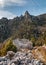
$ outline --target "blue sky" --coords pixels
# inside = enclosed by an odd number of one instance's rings
[[[0,18],[5,17],[9,18],[13,18],[17,16],[21,16],[19,15],[24,14],[24,13],[27,9],[31,15],[36,15],[34,16],[46,13],[46,0],[0,0]]]

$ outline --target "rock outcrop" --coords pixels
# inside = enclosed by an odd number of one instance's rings
[[[19,51],[16,53],[15,53],[11,51],[9,51],[6,56],[2,57],[0,57],[0,65],[43,65],[43,64],[40,60],[34,59],[31,52],[25,52],[25,53],[21,51]]]
[[[27,39],[15,39],[14,41],[13,39],[13,44],[16,45],[17,48],[20,49],[32,49],[33,47],[33,43]]]

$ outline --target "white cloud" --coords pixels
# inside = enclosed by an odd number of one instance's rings
[[[26,2],[26,0],[0,0],[0,7],[2,7],[14,5],[24,5]]]
[[[5,17],[9,18],[7,19],[11,19],[15,17],[17,16],[15,15],[10,12],[2,10],[0,10],[0,18]]]
[[[12,13],[8,11],[4,11],[4,9],[2,9],[8,6],[15,6],[13,5],[17,6],[21,6],[25,4],[26,2],[26,0],[0,0],[0,18],[5,17],[10,18],[10,19],[16,16],[17,15],[15,15]]]

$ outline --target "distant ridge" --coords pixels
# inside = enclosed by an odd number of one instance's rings
[[[1,19],[0,20],[0,42],[2,42],[8,38],[10,37],[21,38],[25,38],[30,39],[32,35],[36,37],[38,37],[40,31],[41,34],[43,34],[41,32],[45,32],[46,30],[46,14],[38,15],[39,16],[34,16],[28,13],[30,12],[26,11],[24,15],[21,15],[19,18],[18,16],[12,19],[8,19],[4,17]],[[38,33],[38,34],[37,35],[37,33]]]

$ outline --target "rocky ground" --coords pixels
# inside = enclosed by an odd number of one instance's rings
[[[43,65],[43,64],[40,60],[34,59],[32,54],[31,51],[25,52],[24,54],[24,51],[19,51],[16,53],[12,52],[14,51],[10,51],[6,53],[8,54],[7,55],[3,57],[0,57],[0,65]]]
[[[44,45],[43,48],[40,47],[40,48],[33,48],[32,43],[32,42],[26,39],[21,39],[21,40],[17,39],[13,41],[13,44],[16,45],[18,49],[21,49],[17,51],[16,53],[12,51],[9,51],[7,52],[6,56],[0,57],[0,65],[44,65],[44,63],[41,60],[42,59],[42,56],[44,56],[44,53],[46,57],[46,54],[45,54],[44,50],[46,51],[46,49]],[[41,54],[38,53],[41,52]],[[44,47],[45,49],[43,49]],[[40,59],[39,59],[40,56]],[[42,53],[43,52],[43,53]],[[43,54],[43,55],[42,54]],[[37,56],[37,57],[36,57]]]

